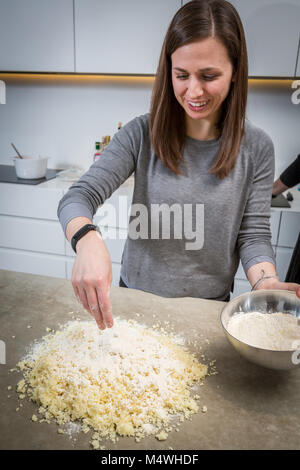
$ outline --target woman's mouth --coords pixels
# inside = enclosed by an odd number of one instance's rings
[[[187,101],[187,104],[189,109],[194,112],[198,112],[202,111],[207,108],[209,101],[210,100],[204,100],[200,101]]]

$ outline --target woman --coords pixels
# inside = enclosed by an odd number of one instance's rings
[[[242,24],[234,7],[224,0],[195,0],[184,5],[175,15],[168,29],[162,50],[153,91],[150,114],[135,118],[116,134],[99,159],[79,181],[72,186],[59,205],[58,214],[67,238],[77,252],[72,275],[72,282],[75,293],[82,304],[95,318],[100,329],[113,326],[109,293],[112,277],[110,257],[100,234],[88,227],[97,208],[135,171],[135,181],[129,233],[122,258],[121,285],[144,290],[167,297],[191,296],[227,301],[240,258],[252,288],[296,289],[300,298],[300,285],[280,283],[276,273],[269,226],[270,204],[274,171],[274,151],[272,142],[266,133],[245,120],[248,72],[246,46]],[[161,224],[169,208],[169,232]]]

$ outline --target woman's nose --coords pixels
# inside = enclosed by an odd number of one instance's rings
[[[193,79],[190,81],[189,88],[189,97],[195,99],[202,96],[203,94],[203,88],[201,82],[197,79]]]

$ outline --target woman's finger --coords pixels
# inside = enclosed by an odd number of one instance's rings
[[[284,288],[295,292],[298,297],[300,298],[300,285],[295,283],[290,283],[288,282],[283,284],[287,287],[284,287]]]
[[[80,301],[83,307],[91,314],[88,302],[85,290],[82,286],[78,286],[78,290]]]
[[[87,300],[89,307],[89,309],[96,321],[100,329],[105,329],[105,324],[104,322],[102,313],[98,302],[98,298],[97,293],[94,287],[92,286],[86,290],[86,294]]]
[[[103,289],[97,288],[97,294],[98,300],[104,321],[105,325],[109,328],[113,326],[113,321],[112,310],[110,300],[110,288],[108,287],[107,289]]]
[[[288,282],[280,282],[279,281],[278,286],[274,287],[275,289],[278,288],[278,289],[294,291],[299,299],[300,297],[300,284]]]
[[[73,290],[76,298],[79,303],[81,304],[80,296],[79,293],[78,289],[76,285],[72,283],[73,287]]]
[[[84,308],[91,314],[96,321],[100,329],[105,329],[105,327],[99,305],[98,304],[98,299],[96,291],[93,296],[92,294],[89,301],[89,297],[86,292],[84,288],[77,287],[75,284],[73,287],[75,294],[76,297],[79,303],[81,303]]]

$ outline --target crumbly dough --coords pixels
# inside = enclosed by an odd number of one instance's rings
[[[72,421],[80,420],[83,432],[94,431],[91,447],[98,449],[101,438],[109,438],[114,441],[120,436],[132,436],[137,439],[153,433],[159,439],[167,439],[167,434],[162,428],[168,425],[171,417],[176,414],[181,418],[188,418],[200,409],[190,393],[189,386],[203,378],[207,373],[207,366],[202,364],[184,347],[183,342],[173,335],[166,335],[145,327],[132,320],[128,321],[117,319],[112,329],[100,331],[94,321],[71,321],[55,333],[51,333],[34,345],[28,356],[17,365],[25,377],[18,383],[17,390],[21,395],[26,394],[39,405],[39,412],[48,423],[53,417],[60,426]]]

